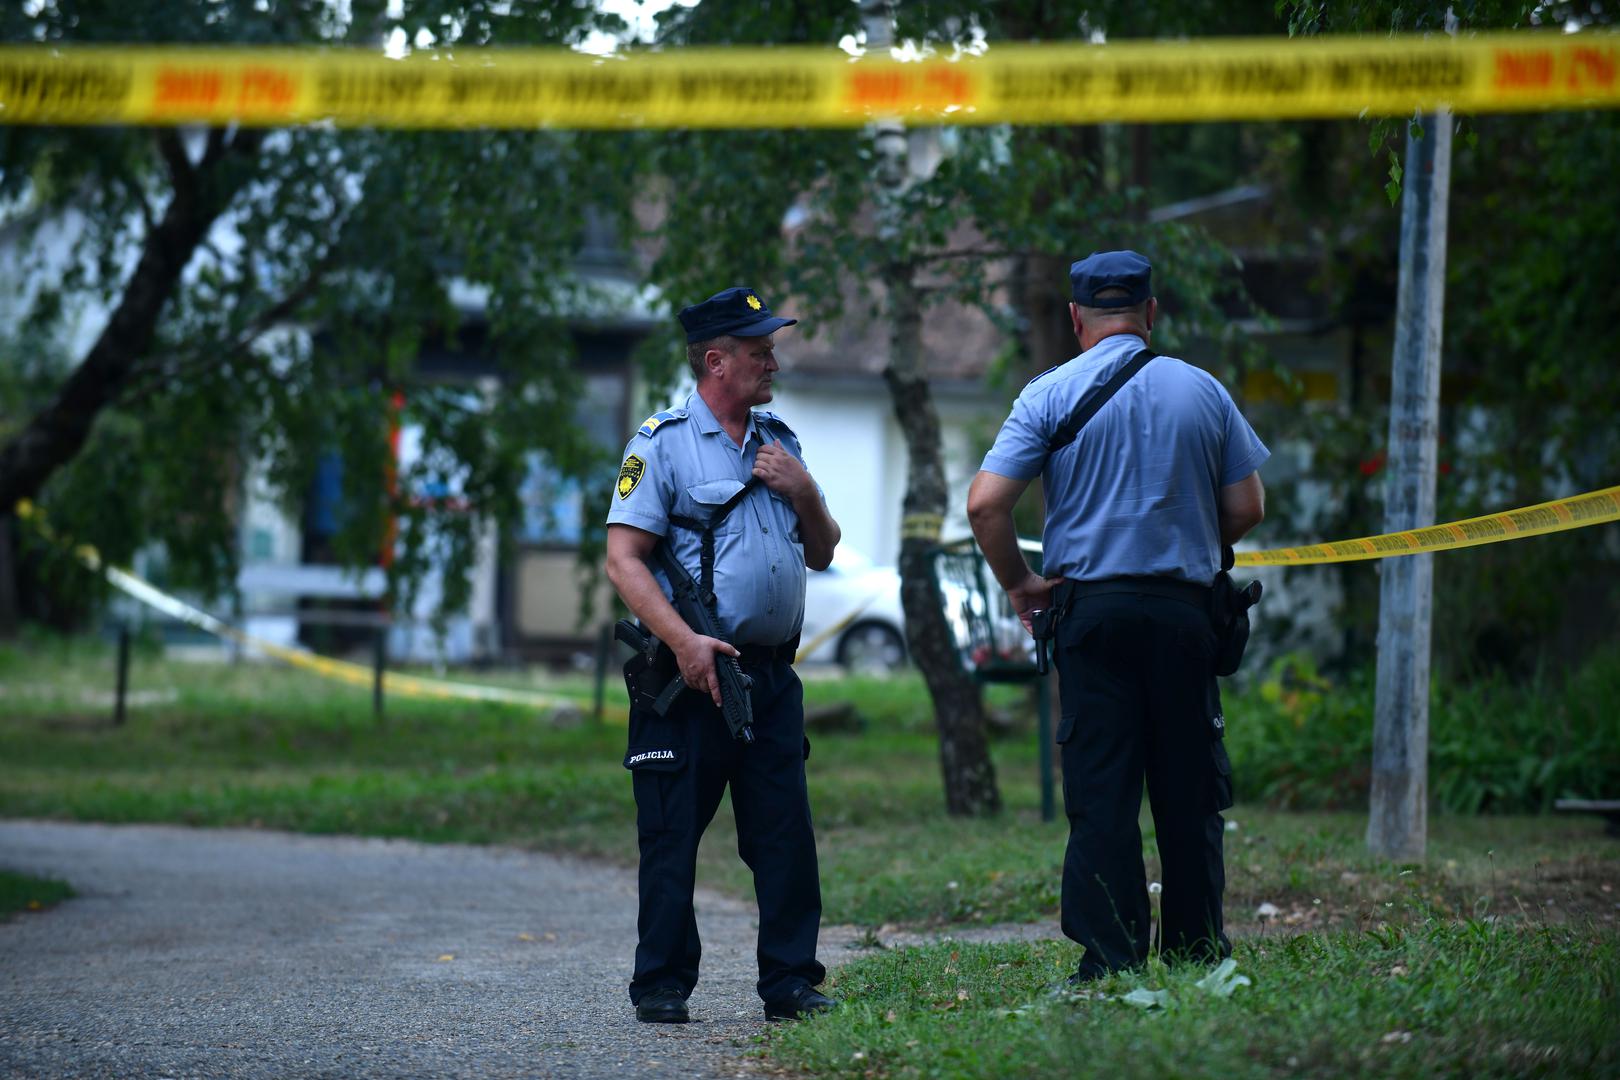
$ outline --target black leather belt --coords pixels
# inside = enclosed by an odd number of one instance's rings
[[[797,654],[801,638],[797,635],[789,641],[775,646],[749,644],[738,646],[740,664],[758,667],[767,666],[776,661],[781,660],[791,664]]]
[[[1187,581],[1159,576],[1123,576],[1114,578],[1091,581],[1071,581],[1058,588],[1070,590],[1067,598],[1069,602],[1092,596],[1114,594],[1125,594],[1155,596],[1178,600],[1208,611],[1211,587]]]

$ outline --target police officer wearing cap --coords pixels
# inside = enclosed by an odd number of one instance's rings
[[[968,509],[975,537],[1016,610],[1029,626],[1032,612],[1050,610],[1058,618],[1053,646],[1062,706],[1058,732],[1069,837],[1063,867],[1061,909],[1063,932],[1085,947],[1073,984],[1140,964],[1150,955],[1150,910],[1138,818],[1145,778],[1162,865],[1160,945],[1167,960],[1213,960],[1231,952],[1222,928],[1223,818],[1233,798],[1214,663],[1216,640],[1208,602],[1223,551],[1263,518],[1263,489],[1257,470],[1270,454],[1216,378],[1192,365],[1146,352],[1157,312],[1148,260],[1131,250],[1094,253],[1072,265],[1070,313],[1081,355],[1036,377],[1022,390],[970,489]],[[1044,578],[1031,572],[1017,546],[1011,511],[1026,487],[1038,475],[1045,485]],[[1088,398],[1144,353],[1138,366],[1066,444],[1061,430]]]
[[[686,1001],[697,981],[701,948],[693,908],[695,862],[700,839],[729,783],[741,856],[752,872],[760,911],[757,986],[768,1019],[793,1019],[835,1004],[813,989],[826,975],[815,955],[821,909],[816,851],[806,787],[802,686],[792,667],[803,617],[807,569],[827,568],[842,534],[804,463],[797,437],[779,417],[753,408],[771,401],[776,362],[771,334],[798,321],[775,316],[751,288],[729,288],[679,313],[697,386],[680,407],[655,414],[631,437],[608,512],[606,571],[617,592],[646,629],[671,648],[686,687],[664,717],[649,709],[632,708],[626,766],[632,771],[640,852],[638,942],[629,994],[643,1022],[682,1023],[689,1019]],[[654,553],[662,542],[695,580],[708,576],[725,639],[699,635],[680,618]],[[752,682],[753,742],[734,740],[719,710],[716,653],[737,657]]]

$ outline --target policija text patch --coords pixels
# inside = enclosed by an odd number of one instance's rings
[[[618,495],[621,500],[628,497],[641,480],[645,472],[645,463],[639,456],[630,455],[624,461],[619,472],[616,487]]]

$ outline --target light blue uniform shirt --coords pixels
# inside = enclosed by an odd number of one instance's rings
[[[803,457],[797,438],[775,414],[752,412],[741,448],[730,438],[701,396],[694,391],[680,408],[654,415],[631,437],[607,518],[607,524],[626,524],[668,538],[676,559],[701,583],[701,532],[672,524],[671,515],[704,522],[751,478],[755,455],[766,439],[777,440],[802,463]],[[734,508],[715,531],[714,588],[722,630],[732,645],[780,645],[799,633],[803,617],[807,573],[797,514],[789,501],[760,482]],[[667,579],[655,563],[650,565],[666,596],[673,596]]]
[[[1109,336],[1074,359],[1035,378],[1022,390],[981,468],[1018,481],[1043,477],[1046,503],[1043,575],[1086,581],[1125,576],[1161,576],[1209,585],[1219,570],[1218,490],[1251,475],[1270,455],[1219,381],[1199,368],[1165,356],[1150,361],[1095,414],[1072,443],[1048,458],[1047,443],[1088,392],[1106,382],[1144,347],[1142,339],[1129,333]]]

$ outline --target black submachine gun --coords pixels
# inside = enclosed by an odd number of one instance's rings
[[[625,676],[633,705],[650,709],[662,717],[685,686],[669,647],[628,619],[618,621],[614,635],[635,649],[637,654],[625,663]],[[660,543],[656,555],[672,586],[674,606],[685,622],[698,634],[724,640],[715,612],[698,583],[671,554],[666,543]],[[751,692],[752,679],[743,672],[737,658],[718,653],[714,657],[720,685],[722,715],[732,736],[746,744],[754,741]]]

